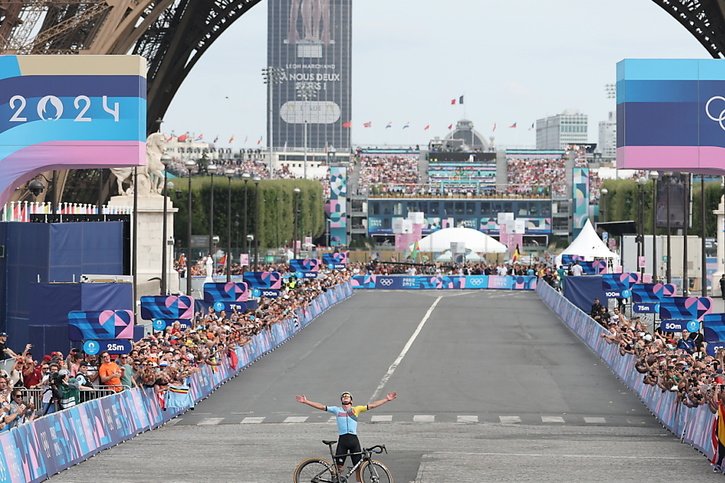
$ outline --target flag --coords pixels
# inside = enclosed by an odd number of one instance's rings
[[[386,128],[387,129],[391,128],[392,126],[392,122],[388,122],[390,123],[387,123]]]
[[[348,129],[352,127],[352,123],[351,121],[347,121],[342,123],[342,127]]]
[[[517,244],[514,252],[512,256],[512,262],[515,263],[519,261],[521,257],[519,249],[519,245]]]
[[[508,127],[510,128],[517,128],[517,123],[515,122]]]
[[[216,143],[218,141],[219,137],[218,135],[214,138],[213,143]]]
[[[414,245],[410,255],[413,260],[416,260],[420,250],[419,243],[419,241],[416,241]]]
[[[457,101],[456,97],[455,99],[454,97],[452,100],[451,98],[450,104],[452,105],[456,105]]]
[[[188,140],[189,136],[188,131],[187,132],[178,137],[177,140],[180,142],[185,142]]]
[[[459,97],[458,102],[460,104],[464,104],[464,97],[463,95]]]
[[[452,130],[453,126],[453,124],[449,124],[448,126],[448,130]]]
[[[201,134],[199,134],[195,139],[195,141],[199,141],[203,140],[203,136],[204,137],[203,133]]]
[[[368,122],[363,123],[363,127],[366,128],[371,128],[372,126],[372,121],[368,121]]]
[[[530,128],[529,129],[529,130],[533,130],[535,127],[535,123],[532,123]]]
[[[492,128],[492,132],[495,132],[496,130],[496,123],[494,123]]]
[[[408,122],[406,122],[403,126],[402,130],[403,129],[406,129],[410,127],[410,123]]]
[[[233,134],[229,139],[228,144],[232,144],[234,141],[235,137]],[[246,138],[245,141],[246,143]]]
[[[257,145],[260,145],[262,143],[263,137],[264,136],[260,136],[260,137],[257,142]]]
[[[429,130],[430,126],[430,124],[426,124],[424,128],[424,132],[425,131]]]

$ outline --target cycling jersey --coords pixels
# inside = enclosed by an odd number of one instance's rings
[[[360,406],[354,406],[346,411],[341,407],[335,406],[326,406],[325,410],[330,413],[335,415],[338,429],[338,435],[353,434],[357,434],[357,419],[360,414],[368,410],[368,406],[364,405]]]

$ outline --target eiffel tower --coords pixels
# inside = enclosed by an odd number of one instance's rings
[[[150,133],[159,129],[161,120],[182,83],[201,57],[229,26],[262,0],[0,0],[0,52],[6,54],[138,54],[147,59],[149,69],[147,77],[147,128]],[[651,0],[663,9],[692,34],[714,58],[725,58],[725,3],[718,0]],[[110,195],[109,173],[104,170],[73,170],[55,174],[56,186],[50,192],[56,204],[62,201],[64,192],[71,201],[86,203],[105,202]],[[28,189],[19,189],[15,199],[29,199]]]

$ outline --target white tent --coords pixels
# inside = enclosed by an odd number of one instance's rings
[[[600,239],[588,218],[586,223],[577,237],[560,255],[577,255],[589,260],[596,258],[618,258],[618,255],[609,250],[605,243]]]
[[[460,228],[448,228],[437,231],[422,239],[418,243],[418,250],[421,252],[428,252],[441,253],[451,249],[451,244],[456,242],[464,244],[466,250],[470,250],[477,253],[507,253],[506,246],[487,235],[474,229],[459,227]],[[411,249],[413,248],[414,244],[412,244]]]

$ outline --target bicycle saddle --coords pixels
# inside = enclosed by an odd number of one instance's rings
[[[330,445],[334,444],[338,441],[332,440],[322,440],[323,444]]]

